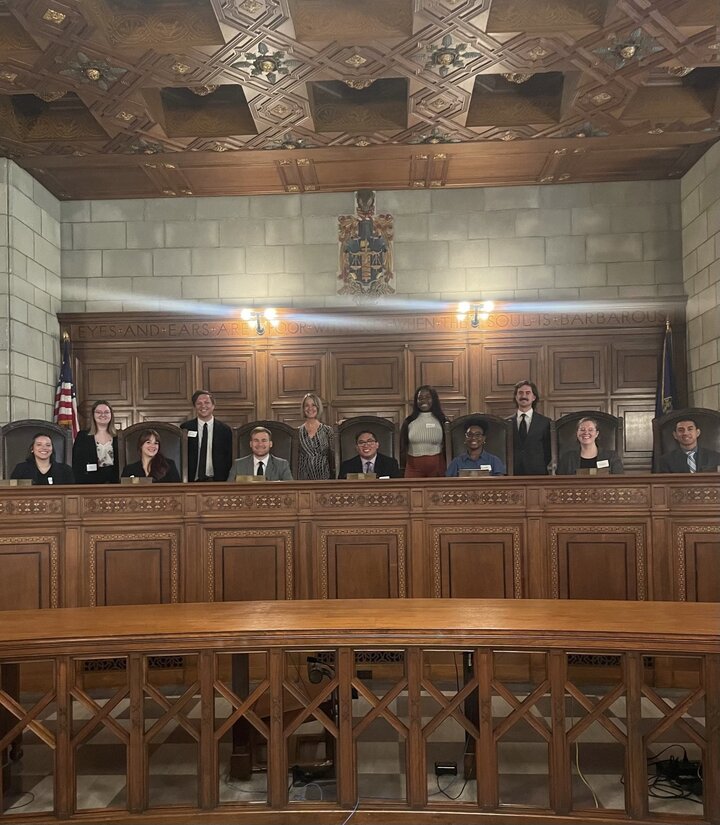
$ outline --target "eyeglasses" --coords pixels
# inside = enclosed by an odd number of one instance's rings
[[[371,445],[377,443],[377,441],[373,439],[369,439],[367,440],[360,440],[356,442],[358,446],[366,446]]]

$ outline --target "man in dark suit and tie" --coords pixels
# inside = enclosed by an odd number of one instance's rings
[[[236,476],[261,476],[270,481],[293,481],[289,462],[270,453],[272,446],[272,433],[263,426],[253,428],[250,434],[250,444],[251,454],[235,460],[232,465],[227,480],[234,481]]]
[[[215,403],[212,394],[205,390],[198,390],[193,393],[192,402],[197,414],[196,418],[183,422],[180,426],[188,432],[188,481],[226,481],[232,462],[232,432],[230,427],[214,418]]]
[[[661,456],[658,472],[667,473],[717,472],[720,465],[720,453],[708,448],[699,446],[698,439],[701,433],[695,420],[689,418],[676,421],[672,436],[678,444],[677,448]]]
[[[513,462],[515,475],[547,475],[551,457],[550,419],[534,410],[539,399],[539,395],[536,385],[529,380],[522,380],[514,385],[514,402],[517,409],[516,414],[507,419],[513,423]]]
[[[379,478],[387,477],[392,478],[402,478],[398,463],[395,459],[378,452],[379,443],[375,434],[370,431],[361,431],[356,436],[356,448],[359,455],[342,462],[338,478],[346,480],[348,473],[373,473]]]

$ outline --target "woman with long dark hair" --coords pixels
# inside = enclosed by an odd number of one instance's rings
[[[33,437],[27,459],[17,464],[11,473],[11,479],[30,479],[33,485],[45,485],[74,484],[74,479],[72,468],[65,464],[56,461],[51,437],[44,433],[37,433]]]
[[[117,483],[119,479],[118,466],[118,443],[113,410],[105,400],[97,400],[92,407],[89,429],[78,432],[73,447],[73,471],[77,483],[87,484],[96,483]]]
[[[177,468],[173,460],[164,456],[161,451],[161,442],[159,434],[156,430],[149,428],[141,432],[138,441],[138,452],[141,457],[139,461],[126,465],[123,470],[122,477],[152,477],[154,482],[169,483],[176,483],[181,481]]]
[[[400,447],[401,463],[405,463],[405,478],[444,477],[446,468],[445,455],[445,424],[448,420],[442,410],[437,392],[429,385],[422,385],[416,389],[413,400],[413,411],[403,422],[400,432]]]

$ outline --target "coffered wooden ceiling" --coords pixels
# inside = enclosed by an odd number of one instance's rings
[[[0,0],[0,154],[17,160],[61,199],[209,195],[350,190],[356,188],[420,188],[680,177],[720,136],[720,0]]]

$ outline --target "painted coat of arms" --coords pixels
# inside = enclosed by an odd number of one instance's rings
[[[356,195],[356,215],[339,215],[338,222],[340,285],[337,293],[353,295],[359,301],[366,299],[372,300],[395,292],[394,283],[392,246],[393,240],[393,217],[389,214],[375,215],[375,192],[371,190],[357,190]]]

